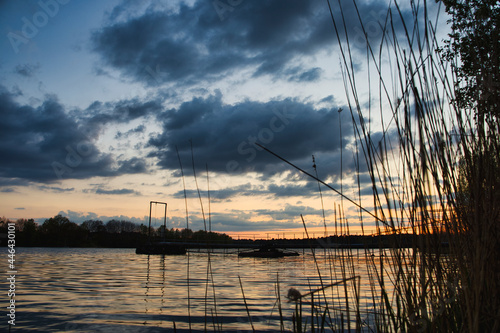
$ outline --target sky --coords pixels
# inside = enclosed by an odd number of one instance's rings
[[[39,223],[59,213],[78,223],[91,219],[121,219],[141,223],[147,222],[151,201],[168,202],[168,228],[208,229],[231,234],[303,235],[302,215],[310,230],[321,232],[326,224],[331,235],[340,210],[356,227],[358,210],[346,204],[339,195],[293,168],[257,145],[262,145],[344,193],[349,198],[370,193],[371,183],[365,166],[356,157],[352,119],[348,109],[341,68],[339,47],[326,1],[251,1],[247,0],[185,1],[121,1],[32,0],[26,1],[0,1],[0,140],[0,215],[10,219],[33,218]],[[380,25],[385,19],[389,4],[385,1],[359,0],[357,4],[360,15],[367,23],[367,38],[376,43],[382,36]],[[350,41],[355,59],[366,57],[365,37],[351,1],[342,1],[347,29],[353,37]],[[163,218],[162,207],[153,206],[152,223],[158,225]],[[403,19],[411,20],[411,10],[404,3],[400,6]],[[331,1],[334,15],[340,15],[338,1]],[[366,71],[361,59],[354,70]],[[396,33],[403,33],[402,25],[395,24]]]

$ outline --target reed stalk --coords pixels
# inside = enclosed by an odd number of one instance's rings
[[[410,20],[396,1],[387,10],[385,19],[379,21],[380,34],[376,40],[369,38],[367,27],[356,1],[352,1],[365,41],[364,45],[354,45],[352,31],[347,30],[345,2],[338,0],[335,11],[327,0],[340,53],[347,107],[353,125],[358,198],[345,195],[343,183],[339,190],[263,146],[257,145],[339,195],[342,202],[338,209],[340,219],[335,218],[335,231],[339,223],[341,233],[350,234],[350,225],[344,213],[344,204],[352,205],[357,208],[363,235],[372,226],[378,235],[390,235],[393,244],[391,248],[364,249],[367,274],[364,280],[356,270],[351,249],[335,250],[335,256],[329,251],[329,276],[322,276],[315,250],[311,247],[314,262],[321,286],[294,298],[295,306],[291,320],[294,332],[324,330],[329,327],[332,331],[421,332],[451,331],[456,332],[500,331],[500,299],[497,295],[500,287],[500,193],[500,123],[497,115],[484,113],[475,106],[465,108],[456,102],[456,69],[458,59],[444,60],[438,50],[441,46],[436,30],[438,19],[430,17],[427,1],[412,1],[409,6],[414,19]],[[366,170],[372,192],[369,200],[361,195],[360,170]],[[370,285],[371,299],[360,301],[360,284]],[[238,275],[243,300],[251,328],[255,332],[241,279]],[[276,289],[281,331],[285,328],[277,278]],[[365,72],[357,71],[358,53],[366,53]],[[305,314],[304,297],[310,297],[310,316]],[[402,236],[411,236],[411,244],[404,244]],[[339,272],[333,268],[334,262],[340,262]],[[306,222],[300,215],[308,239]],[[329,288],[333,291],[331,297],[324,291]]]
[[[244,292],[242,281],[240,276],[238,276],[240,287],[241,290],[244,303],[248,318],[253,332],[255,332],[255,330],[250,313],[246,298]]]
[[[192,327],[191,318],[191,296],[190,291],[191,293],[190,280],[190,255],[187,251],[187,258],[186,275],[187,293],[187,297],[188,305],[187,303],[188,312],[188,316],[189,330],[191,331]],[[184,173],[180,156],[177,146],[175,147],[180,167],[183,186],[185,206],[186,218],[186,229],[189,229],[189,218],[187,198],[186,188],[184,176]]]
[[[356,154],[356,165],[364,164],[371,180],[373,212],[363,207],[361,195],[355,200],[310,174],[265,147],[261,147],[336,193],[343,199],[359,208],[360,221],[372,220],[379,234],[391,235],[394,246],[386,251],[380,247],[378,259],[369,251],[365,251],[373,304],[373,320],[365,323],[369,329],[384,332],[464,331],[471,332],[494,331],[500,329],[500,304],[497,296],[500,278],[499,250],[500,206],[500,141],[499,137],[500,123],[498,117],[470,107],[464,109],[455,99],[456,79],[454,69],[458,60],[444,61],[440,53],[436,29],[438,18],[430,18],[427,2],[411,2],[412,20],[408,21],[397,2],[387,10],[387,19],[380,21],[380,34],[377,45],[370,39],[355,0],[353,4],[366,39],[366,79],[359,78],[363,73],[356,70],[351,34],[348,30],[342,2],[339,0],[336,14],[327,0],[340,51],[346,98],[354,129],[356,147],[362,154]],[[344,282],[345,312],[325,311],[323,316],[340,315],[340,328],[351,329],[349,298],[357,294],[356,287],[351,291]],[[343,253],[341,260],[342,281],[346,282],[348,274],[355,276],[354,267]],[[294,331],[302,331],[302,298],[295,308]],[[378,112],[381,136],[374,132],[371,121]],[[356,331],[361,330],[360,303],[356,301]],[[361,99],[365,90],[357,82],[368,82],[369,103]],[[402,242],[402,235],[411,235],[412,243],[408,249]],[[313,249],[313,257],[324,292],[325,288]],[[349,224],[339,220],[341,231],[349,232]],[[371,98],[378,100],[378,111],[371,102]],[[311,330],[315,330],[315,321],[311,315]],[[374,80],[371,71],[377,75]]]
[[[365,90],[357,83],[362,81],[354,67],[353,51],[341,1],[337,1],[339,14],[334,13],[328,0],[333,25],[342,57],[344,81],[349,108],[355,128],[356,143],[360,148],[365,163],[372,183],[374,208],[379,219],[374,221],[381,231],[393,235],[396,247],[390,250],[389,265],[385,265],[386,258],[380,257],[377,266],[374,259],[371,265],[373,300],[379,292],[383,302],[373,308],[376,314],[375,325],[379,331],[424,331],[449,330],[477,332],[500,328],[499,303],[497,296],[499,277],[499,260],[491,255],[499,251],[499,157],[499,119],[494,115],[473,108],[465,109],[455,102],[456,63],[444,61],[438,51],[436,25],[429,16],[427,2],[412,2],[413,21],[405,21],[403,12],[397,2],[388,10],[385,22],[380,22],[379,45],[374,45],[365,28],[365,23],[354,0],[359,22],[366,37],[366,67],[374,70],[378,77],[374,85],[368,71],[368,95],[378,98],[382,138],[375,142],[371,126],[375,111],[371,103],[366,107],[360,98]],[[410,250],[402,249],[399,236],[405,232],[415,236]],[[404,35],[397,33],[396,24],[403,27]]]

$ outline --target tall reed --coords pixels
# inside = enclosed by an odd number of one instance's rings
[[[471,332],[494,331],[500,329],[500,299],[498,295],[500,276],[499,254],[500,204],[499,119],[492,115],[483,113],[473,107],[464,108],[455,102],[456,77],[453,69],[459,58],[444,61],[439,52],[440,43],[436,29],[438,18],[430,18],[427,2],[411,2],[412,20],[408,21],[397,2],[387,10],[387,17],[379,22],[380,33],[375,46],[367,31],[366,23],[353,0],[354,7],[365,38],[365,72],[356,72],[354,53],[359,54],[360,45],[353,45],[352,31],[348,31],[342,1],[333,9],[329,1],[333,26],[341,53],[345,91],[354,128],[356,144],[361,152],[357,164],[365,163],[372,185],[373,193],[371,201],[378,218],[374,220],[378,231],[393,235],[395,247],[388,250],[391,255],[371,260],[370,268],[373,297],[375,301],[373,329],[384,332],[403,331],[466,331]],[[414,236],[411,249],[405,249],[399,236],[408,233]],[[371,218],[360,210],[360,221],[366,224]],[[368,95],[369,103],[361,98]],[[374,122],[381,126],[376,128]]]
[[[369,199],[362,196],[361,176],[357,175],[358,198],[353,199],[310,174],[303,172],[345,198],[344,202],[359,209],[358,217],[363,231],[371,224],[379,234],[391,235],[394,246],[388,249],[365,250],[364,259],[368,276],[363,278],[356,271],[352,249],[326,249],[330,263],[329,276],[323,276],[312,248],[321,286],[294,298],[296,306],[292,321],[294,332],[310,330],[398,332],[490,332],[500,330],[500,299],[498,295],[500,276],[500,157],[499,120],[495,115],[482,113],[475,107],[458,105],[455,99],[457,58],[444,60],[439,51],[441,43],[437,29],[439,18],[429,16],[429,6],[426,1],[410,1],[411,20],[396,2],[388,7],[385,18],[378,20],[379,35],[374,39],[363,17],[358,8],[356,0],[351,0],[364,38],[363,44],[348,30],[346,4],[338,0],[334,8],[327,0],[340,52],[346,97],[354,131],[356,152],[355,164],[359,170],[365,170],[371,181],[372,194]],[[349,235],[349,225],[343,213],[343,207],[338,207],[339,217],[335,222]],[[369,284],[371,293],[369,302],[360,300],[360,284]],[[277,294],[281,331],[285,328],[277,279]],[[250,324],[254,330],[242,283],[239,279],[242,294]],[[364,54],[364,71],[357,71],[360,54]],[[412,237],[410,247],[403,243],[403,235]],[[339,269],[331,268],[340,261]]]

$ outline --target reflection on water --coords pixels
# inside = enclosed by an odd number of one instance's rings
[[[291,286],[303,293],[349,276],[349,271],[342,275],[341,258],[321,251],[317,251],[318,267],[313,263],[311,251],[306,251],[302,256],[277,259],[239,258],[235,253],[191,253],[182,256],[136,255],[134,249],[17,248],[16,261],[18,272],[16,279],[16,330],[28,331],[101,332],[146,332],[185,331],[215,331],[251,331],[252,327],[249,321],[238,278],[240,276],[253,325],[257,331],[280,329],[279,311],[276,303],[278,290],[281,296],[285,329],[291,329],[291,317],[295,307],[293,303],[288,303],[284,297]],[[372,300],[364,252],[353,260],[356,275],[360,275],[361,301],[369,305]],[[342,286],[325,290],[327,297],[331,297],[333,307],[345,307],[345,290]],[[6,260],[2,260],[0,268],[6,272]],[[7,326],[7,320],[2,320],[0,331]],[[2,281],[2,289],[6,290],[6,282]],[[319,268],[322,278],[318,275]]]

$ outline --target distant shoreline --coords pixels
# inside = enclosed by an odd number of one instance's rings
[[[378,249],[401,248],[414,248],[416,243],[420,240],[432,241],[439,245],[443,249],[448,248],[449,244],[447,239],[442,235],[426,235],[405,234],[403,235],[395,235],[361,236],[357,235],[347,236],[333,236],[317,238],[289,239],[279,239],[261,240],[241,239],[239,240],[229,239],[223,242],[196,240],[166,240],[166,242],[176,243],[190,249],[227,249],[250,248],[258,248],[264,245],[271,245],[278,248],[307,249],[311,248],[318,249]],[[18,247],[62,248],[136,248],[139,244],[124,245],[122,241],[115,246],[104,246],[97,244],[93,244],[76,246],[38,245],[19,244]],[[6,247],[7,243],[1,233],[0,235],[0,243],[2,247]]]

